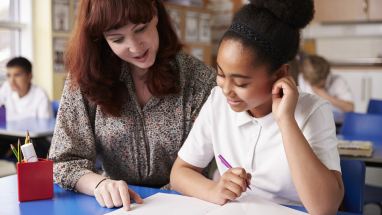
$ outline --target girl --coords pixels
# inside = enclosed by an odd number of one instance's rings
[[[74,189],[82,193],[95,196],[100,205],[107,208],[123,206],[128,210],[130,203],[130,197],[140,204],[142,199],[128,187],[127,183],[145,186],[160,187],[168,185],[171,168],[179,150],[190,130],[193,122],[215,83],[215,72],[199,61],[181,52],[181,46],[169,20],[162,1],[158,0],[82,0],[75,29],[66,54],[66,66],[70,74],[63,93],[49,157],[54,160],[54,177],[56,182],[66,189]],[[98,172],[95,166],[96,157],[101,160],[104,172]]]
[[[299,93],[293,80],[288,74],[288,62],[297,54],[300,36],[299,30],[309,23],[313,16],[313,0],[280,1],[276,0],[252,0],[250,4],[245,6],[236,14],[232,24],[221,40],[217,58],[218,75],[217,80],[218,87],[213,89],[210,96],[204,105],[187,139],[179,152],[171,173],[171,186],[181,193],[219,204],[238,198],[245,191],[281,204],[303,204],[311,214],[333,214],[338,208],[343,197],[343,186],[341,177],[339,157],[336,145],[335,129],[329,104],[314,95]],[[218,181],[208,180],[200,172],[215,156],[221,177]],[[219,159],[220,154],[235,168],[228,169]]]

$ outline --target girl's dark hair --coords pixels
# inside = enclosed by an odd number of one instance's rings
[[[150,91],[154,96],[161,96],[180,92],[179,85],[179,76],[175,70],[171,69],[170,62],[181,49],[181,45],[177,36],[173,29],[168,15],[161,0],[81,0],[75,27],[65,55],[65,64],[72,80],[72,86],[80,87],[81,91],[88,100],[93,103],[100,106],[102,111],[109,115],[116,116],[120,115],[120,111],[127,97],[125,84],[120,81],[121,69],[123,61],[114,54],[104,38],[103,32],[125,26],[130,22],[135,24],[142,23],[148,23],[156,14],[158,18],[158,23],[157,28],[159,36],[159,47],[154,65],[149,69],[147,77],[147,84]]]
[[[314,5],[313,0],[250,0],[250,4],[244,6],[236,13],[231,26],[224,35],[221,41],[231,39],[241,42],[246,47],[250,48],[257,60],[257,64],[267,63],[271,72],[275,71],[282,65],[288,62],[294,58],[298,51],[300,39],[300,30],[304,27],[312,20],[314,13]]]

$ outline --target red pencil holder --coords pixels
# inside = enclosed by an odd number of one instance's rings
[[[53,161],[45,159],[38,159],[38,162],[27,162],[17,163],[18,192],[18,198],[20,202],[36,200],[49,199],[53,197]]]

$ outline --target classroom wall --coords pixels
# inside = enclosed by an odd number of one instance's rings
[[[53,98],[53,65],[52,44],[52,33],[51,28],[52,24],[51,15],[51,1],[46,1],[42,2],[38,0],[34,0],[32,4],[33,12],[32,11],[33,21],[33,67],[34,73],[33,82],[43,88],[47,93],[50,98]]]

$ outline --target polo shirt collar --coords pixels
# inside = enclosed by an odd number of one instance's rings
[[[239,127],[251,122],[256,122],[260,124],[261,126],[266,127],[272,124],[274,121],[272,113],[270,113],[267,115],[263,117],[257,118],[251,116],[247,111],[242,111],[244,112],[235,113],[236,117],[236,125],[239,126]]]

